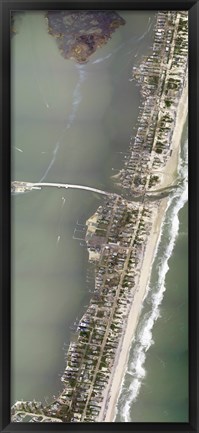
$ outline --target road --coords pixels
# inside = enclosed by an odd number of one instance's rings
[[[27,182],[13,181],[12,184],[13,189],[14,187],[15,192],[25,192],[26,190],[39,189],[43,187],[53,187],[62,188],[69,189],[67,188],[76,189],[85,190],[89,191],[108,196],[113,195],[117,195],[100,189],[82,185],[58,183],[43,183],[45,182],[35,183]]]

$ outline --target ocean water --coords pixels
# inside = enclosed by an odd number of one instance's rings
[[[109,191],[115,191],[111,175],[116,173],[111,169],[121,169],[124,157],[119,152],[128,150],[131,135],[136,123],[139,111],[140,97],[139,89],[134,81],[131,81],[132,69],[143,55],[147,54],[153,38],[154,11],[139,11],[129,12],[121,11],[121,15],[126,19],[126,25],[117,30],[107,44],[96,52],[87,64],[79,66],[72,61],[64,59],[59,52],[54,39],[48,34],[43,12],[25,12],[18,20],[16,25],[18,32],[12,39],[12,180],[39,182],[45,179],[46,182],[64,182],[91,186]],[[86,219],[93,214],[101,202],[101,198],[95,194],[84,191],[47,189],[24,194],[12,195],[12,348],[11,393],[12,402],[19,400],[40,400],[51,399],[63,388],[60,379],[65,365],[64,354],[73,335],[73,323],[82,316],[90,299],[93,282],[87,274],[88,262],[88,254],[81,241],[75,240],[72,236],[83,238],[85,233],[76,232],[79,223],[85,223]]]
[[[129,355],[129,360],[117,406],[117,413],[115,421],[120,422],[187,422],[189,418],[188,409],[188,202],[188,187],[187,183],[188,167],[188,154],[187,121],[182,134],[181,147],[181,155],[178,168],[179,176],[184,179],[182,185],[171,198],[166,214],[158,247],[154,261],[150,282],[135,336]]]
[[[30,181],[67,182],[89,185],[102,189],[115,190],[111,178],[112,168],[121,168],[123,157],[118,152],[127,151],[139,110],[140,98],[139,89],[134,81],[130,81],[132,68],[149,49],[152,44],[155,12],[132,12],[121,12],[127,24],[114,33],[108,44],[95,53],[88,64],[81,66],[62,58],[52,37],[47,33],[43,13],[26,13],[19,20],[19,32],[12,40],[12,167],[13,179]],[[73,239],[74,231],[77,227],[77,221],[82,224],[97,209],[101,200],[96,195],[81,191],[64,191],[53,189],[46,189],[25,194],[12,196],[12,252],[12,364],[11,387],[12,401],[20,399],[49,399],[61,389],[60,377],[64,368],[64,351],[73,335],[71,327],[76,319],[81,317],[89,301],[92,281],[88,282],[88,255],[81,242]],[[148,295],[145,301],[137,332],[136,341],[132,344],[128,368],[118,405],[117,421],[147,422],[152,421],[186,421],[188,406],[187,371],[187,301],[188,295],[187,262],[187,210],[185,180],[182,191],[172,201],[167,215],[157,260],[155,261]],[[183,139],[182,171],[186,172],[187,131],[185,127]],[[171,232],[171,220],[174,225]]]

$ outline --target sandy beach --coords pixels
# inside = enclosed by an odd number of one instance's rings
[[[111,374],[108,384],[104,394],[104,399],[98,420],[100,422],[113,422],[116,414],[116,406],[119,395],[122,382],[127,366],[129,352],[134,338],[137,325],[142,308],[143,302],[148,286],[150,278],[153,262],[161,231],[161,227],[164,219],[166,209],[168,205],[168,198],[164,198],[160,203],[158,208],[154,208],[154,211],[151,231],[148,240],[143,258],[142,269],[136,289],[126,324],[119,344]],[[188,80],[186,80],[178,105],[176,119],[170,148],[172,149],[172,154],[167,163],[164,170],[161,182],[161,187],[169,185],[175,180],[179,157],[180,144],[183,128],[186,120],[188,109]]]
[[[173,133],[171,146],[172,152],[172,157],[170,157],[165,167],[162,182],[159,187],[165,187],[171,184],[175,179],[176,172],[178,164],[179,153],[179,149],[181,137],[185,121],[187,116],[188,110],[188,78],[187,76],[183,91],[181,96],[177,110],[176,121]]]

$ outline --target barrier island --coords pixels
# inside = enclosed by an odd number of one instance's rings
[[[89,260],[95,266],[95,282],[89,306],[77,326],[74,340],[70,343],[66,358],[66,366],[61,378],[63,389],[54,401],[48,406],[36,401],[16,401],[11,410],[13,422],[29,421],[34,422],[109,422],[114,420],[116,404],[127,363],[129,352],[148,284],[161,227],[168,204],[168,197],[181,181],[177,174],[181,136],[187,114],[188,98],[187,64],[188,50],[188,13],[184,11],[158,11],[154,31],[154,40],[151,54],[143,58],[139,64],[133,68],[132,77],[139,84],[142,97],[142,107],[139,114],[137,130],[134,141],[130,143],[124,166],[112,179],[119,185],[120,194],[109,194],[91,217],[86,221],[87,229],[85,239],[89,254]]]

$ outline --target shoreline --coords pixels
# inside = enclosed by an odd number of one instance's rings
[[[150,279],[153,263],[155,257],[154,253],[158,245],[165,213],[168,205],[168,198],[164,198],[158,207],[158,211],[153,219],[152,227],[146,247],[143,259],[142,268],[145,271],[141,273],[136,291],[128,317],[127,324],[125,328],[122,340],[119,345],[112,372],[104,397],[104,401],[98,419],[99,422],[113,422],[116,415],[116,406],[120,393],[122,383],[127,367],[129,354],[136,330],[143,304],[144,297],[145,297]],[[180,148],[181,148],[180,143],[185,122],[187,117],[188,109],[188,78],[186,81],[178,105],[175,125],[172,138],[171,148],[173,152],[164,169],[163,178],[161,185],[166,183],[165,179],[169,173],[174,179],[177,169],[179,160]],[[108,403],[107,411],[105,409]]]
[[[141,87],[141,95],[144,99],[138,118],[138,126],[134,141],[129,146],[129,151],[119,176],[120,194],[100,192],[108,196],[104,202],[86,222],[85,244],[89,253],[89,261],[95,265],[95,274],[92,295],[86,311],[76,326],[74,337],[71,341],[65,358],[66,364],[61,378],[63,389],[50,405],[44,405],[40,402],[18,401],[12,408],[12,418],[18,422],[28,413],[33,415],[33,421],[38,421],[37,415],[50,416],[53,423],[57,418],[64,422],[114,422],[117,411],[117,404],[128,363],[129,355],[149,287],[154,261],[158,254],[158,249],[167,210],[172,200],[171,192],[181,184],[178,172],[179,160],[182,136],[188,108],[187,52],[188,36],[188,18],[186,12],[158,12],[154,33],[153,53],[142,59],[138,67],[133,66],[132,75]],[[93,191],[92,187],[85,188]],[[180,196],[179,189],[176,196]]]

